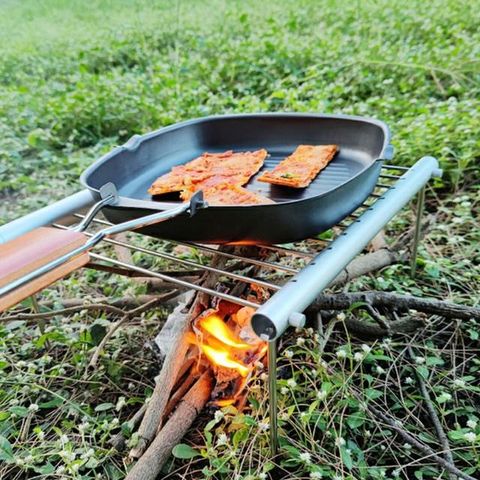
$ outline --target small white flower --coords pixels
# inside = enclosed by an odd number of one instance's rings
[[[287,385],[292,388],[295,388],[297,385],[296,381],[292,378],[291,377],[288,381],[287,379]]]
[[[304,346],[305,344],[305,338],[301,337],[299,337],[298,339],[297,337],[296,344],[299,346]]]
[[[409,385],[413,383],[413,381],[414,381],[412,377],[406,377],[405,382],[405,384]]]
[[[453,386],[457,388],[464,388],[466,385],[465,381],[461,379],[455,379],[453,382]]]
[[[39,406],[37,404],[33,403],[29,405],[28,410],[31,412],[37,412],[39,408]]]
[[[440,404],[441,403],[447,402],[452,400],[452,395],[446,392],[443,392],[438,398],[437,396],[437,400]]]
[[[282,387],[280,391],[281,391],[281,394],[285,395],[289,393],[289,389],[286,387]]]
[[[226,434],[225,433],[221,433],[218,437],[216,444],[218,446],[222,446],[227,444],[228,440],[228,438]]]
[[[342,437],[337,437],[335,440],[335,445],[338,447],[344,446],[346,443],[345,439]]]
[[[214,418],[216,422],[219,422],[224,418],[224,414],[221,410],[217,410],[214,415]]]
[[[415,363],[419,365],[420,365],[424,364],[426,360],[425,357],[424,357],[419,356],[415,357]]]
[[[396,469],[392,471],[392,475],[395,479],[396,478],[400,477],[401,471],[400,469]]]
[[[60,436],[60,440],[62,443],[66,443],[69,442],[69,439],[67,435],[64,434]]]
[[[412,447],[411,444],[407,443],[404,443],[403,448],[406,450],[411,450]]]
[[[95,452],[93,448],[89,448],[84,454],[85,459],[86,458],[89,458],[93,456],[94,456]]]
[[[362,361],[364,357],[363,353],[359,352],[355,352],[354,356],[354,360],[358,362],[361,362]]]
[[[261,381],[266,382],[268,380],[268,376],[267,373],[262,373],[259,377]]]
[[[392,339],[387,337],[387,338],[384,339],[381,345],[383,349],[384,348],[388,348],[390,347],[392,343]]]
[[[371,347],[370,346],[366,344],[363,344],[362,343],[361,348],[366,354],[370,353],[371,349]]]
[[[318,400],[324,400],[327,396],[327,392],[324,390],[319,390],[316,395]]]
[[[125,397],[121,396],[118,400],[115,409],[116,407],[116,411],[120,411],[126,404],[126,400]]]
[[[110,421],[110,425],[113,426],[117,426],[119,424],[119,420],[118,418],[114,418]]]
[[[322,473],[318,471],[313,471],[315,472],[310,472],[309,477],[316,480],[318,479],[322,479],[323,477]]]
[[[270,426],[269,422],[264,420],[264,421],[259,422],[259,424],[258,425],[260,430],[265,431],[269,430]]]
[[[322,360],[320,363],[320,366],[324,369],[326,370],[328,367],[328,363],[326,361]]]
[[[384,451],[386,450],[386,446],[382,444],[380,447],[381,450]]]
[[[311,463],[311,457],[310,453],[306,452],[302,452],[299,456],[300,460],[308,464]]]
[[[260,480],[266,480],[267,478],[267,474],[265,472],[261,472],[258,477],[259,479]]]
[[[26,366],[28,364],[25,361],[21,360],[17,362],[16,363],[16,364],[18,368],[22,368]]]
[[[342,359],[346,358],[347,356],[347,352],[343,349],[339,349],[341,350],[337,350],[336,354],[337,358]]]
[[[73,452],[67,450],[63,450],[60,452],[60,456],[65,460],[71,462],[75,460],[76,456],[77,455]]]
[[[344,321],[346,318],[346,317],[345,313],[341,312],[337,314],[336,318],[340,321]]]
[[[294,354],[293,351],[289,350],[286,350],[284,353],[285,357],[290,358],[292,358]]]
[[[81,433],[85,432],[88,428],[90,426],[88,422],[82,422],[78,427],[79,432]]]
[[[310,374],[314,377],[317,377],[318,375],[318,371],[316,369],[312,369],[310,372],[312,373]]]
[[[471,428],[472,429],[476,429],[478,422],[476,420],[472,419],[471,419],[467,421],[467,427]]]
[[[385,371],[382,367],[378,366],[377,365],[376,370],[377,374],[381,375],[385,373]]]
[[[365,436],[368,438],[369,437],[371,437],[371,432],[370,430],[366,430],[365,432]]]
[[[463,437],[464,437],[465,440],[470,443],[475,443],[477,436],[474,432],[467,432],[469,433],[465,433]]]
[[[307,334],[311,336],[311,334],[312,336],[314,332],[313,328],[310,327],[306,329]]]

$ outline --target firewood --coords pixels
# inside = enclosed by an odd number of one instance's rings
[[[386,248],[382,248],[374,252],[362,255],[356,258],[331,282],[330,287],[347,283],[353,279],[367,274],[373,272],[390,265],[405,260],[406,256]]]
[[[171,340],[172,348],[170,348],[166,356],[161,370],[156,379],[156,385],[138,432],[139,436],[139,441],[136,447],[131,450],[129,455],[130,459],[140,458],[148,445],[154,438],[161,421],[162,417],[180,368],[183,364],[185,356],[189,346],[186,340],[186,334],[190,329],[190,314],[182,311],[185,305],[181,305],[175,309],[170,318],[175,317],[175,329],[171,334]]]
[[[207,402],[210,397],[212,386],[212,380],[210,372],[208,371],[203,374],[191,388],[180,403],[174,413],[166,423],[149,447],[127,475],[125,480],[155,480],[159,474],[163,466],[168,459],[174,446],[178,444]]]
[[[172,347],[166,357],[160,373],[157,377],[157,382],[138,432],[139,436],[139,441],[136,447],[131,450],[129,456],[130,460],[140,458],[154,438],[164,414],[171,392],[188,349],[187,333],[190,329],[192,321],[203,311],[209,307],[209,295],[198,291],[191,302],[188,313],[183,312],[183,306],[176,308],[172,314],[178,316],[175,325],[175,332],[172,336],[171,343]],[[200,282],[205,288],[213,288],[218,280],[218,273],[206,271]],[[221,270],[227,262],[226,257],[215,254],[211,261],[211,266]],[[230,251],[233,247],[220,247],[219,251]]]
[[[478,320],[480,319],[480,308],[456,304],[451,302],[433,299],[428,299],[407,295],[403,295],[377,291],[367,291],[369,292],[333,294],[320,294],[310,308],[313,310],[342,310],[347,309],[356,303],[362,302],[377,308],[383,308],[401,310],[406,310],[411,309],[430,314],[434,314],[450,318],[456,318],[466,320],[472,318]]]

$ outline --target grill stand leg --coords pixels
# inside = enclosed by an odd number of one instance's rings
[[[411,269],[410,274],[413,279],[416,273],[417,259],[418,246],[421,234],[422,219],[424,207],[425,199],[425,186],[418,192],[417,198],[416,213],[416,219],[414,236],[412,244],[411,259],[411,263],[410,265]]]
[[[277,343],[275,340],[268,343],[268,378],[269,400],[269,416],[270,422],[269,431],[272,457],[276,456],[278,449],[278,441],[277,402]]]

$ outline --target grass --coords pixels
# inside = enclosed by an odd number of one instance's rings
[[[192,117],[232,112],[289,111],[357,114],[380,118],[392,128],[396,162],[408,165],[423,155],[437,155],[446,173],[429,193],[429,211],[437,218],[421,247],[418,279],[409,279],[407,265],[397,265],[347,285],[350,291],[375,288],[438,297],[472,305],[479,305],[479,181],[480,68],[478,57],[480,10],[477,3],[445,0],[403,2],[279,1],[193,1],[189,2],[99,1],[26,0],[22,2],[7,0],[0,5],[0,220],[8,221],[79,189],[78,175],[92,160],[134,135]],[[282,456],[269,459],[264,377],[260,374],[251,386],[249,410],[239,413],[227,408],[213,418],[203,419],[187,439],[198,448],[191,460],[173,458],[165,470],[165,478],[325,478],[330,479],[447,478],[445,473],[364,412],[359,396],[391,410],[408,430],[438,451],[435,433],[418,396],[417,376],[422,375],[450,440],[456,464],[474,476],[479,475],[479,326],[473,322],[459,323],[424,317],[427,327],[413,338],[401,337],[367,344],[346,334],[342,317],[334,322],[328,341],[314,332],[287,335],[282,341],[280,393]],[[156,309],[131,322],[111,340],[96,372],[86,375],[88,360],[101,332],[116,318],[82,311],[72,316],[57,315],[45,325],[16,321],[0,324],[0,477],[5,478],[123,478],[127,467],[107,442],[120,428],[130,437],[128,419],[150,393],[158,362],[155,352],[146,348],[166,313]],[[52,300],[51,309],[60,307],[62,298],[137,295],[145,291],[136,284],[102,273],[89,271],[73,276],[42,293],[42,300]],[[408,211],[391,224],[388,234],[393,239],[413,222]],[[412,343],[419,361],[412,361],[404,351]]]

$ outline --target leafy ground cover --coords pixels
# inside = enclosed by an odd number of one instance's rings
[[[347,285],[350,292],[371,288],[438,297],[472,305],[479,303],[479,151],[478,126],[480,122],[479,3],[445,0],[403,2],[231,2],[217,1],[193,2],[95,1],[89,2],[46,0],[1,3],[0,11],[0,219],[4,222],[79,189],[78,174],[94,159],[131,136],[181,120],[212,114],[260,111],[304,111],[356,114],[381,118],[391,126],[397,162],[409,165],[424,154],[438,156],[446,175],[429,194],[428,210],[437,217],[421,247],[418,278],[410,279],[407,265],[397,265]],[[343,323],[355,313],[347,312],[322,332],[310,331],[286,336],[282,342],[280,393],[282,456],[269,458],[264,375],[251,384],[249,408],[243,414],[227,408],[201,420],[186,440],[197,449],[180,451],[164,471],[167,478],[283,478],[448,478],[446,473],[366,412],[369,401],[390,409],[405,428],[438,451],[438,442],[419,393],[419,381],[423,380],[449,439],[456,465],[474,477],[480,475],[479,350],[480,327],[472,321],[459,323],[425,317],[426,328],[415,335],[367,342],[348,336]],[[0,324],[0,477],[5,478],[123,478],[127,467],[107,442],[120,428],[129,436],[128,419],[150,393],[159,361],[149,342],[166,315],[161,308],[134,320],[111,339],[96,371],[86,369],[100,332],[116,318],[82,311],[70,316],[58,315],[44,324],[15,321]],[[139,285],[100,272],[78,273],[42,294],[42,300],[52,302],[49,308],[60,308],[62,298],[137,295],[145,292]],[[408,211],[392,224],[388,234],[392,239],[413,222]]]

